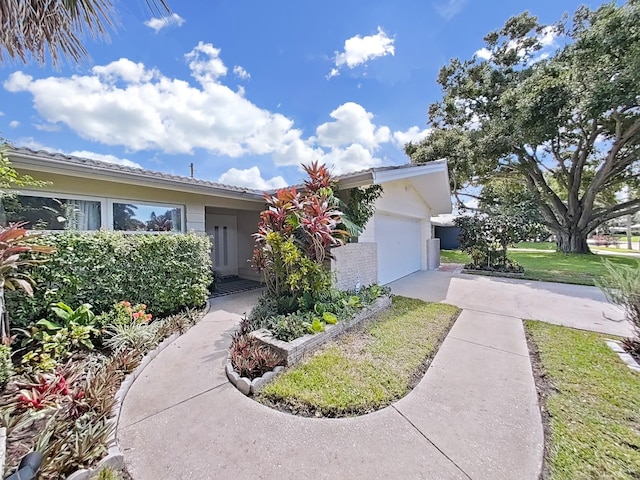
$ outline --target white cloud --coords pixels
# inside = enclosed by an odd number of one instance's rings
[[[468,0],[447,0],[443,3],[435,4],[434,6],[437,11],[441,16],[447,20],[451,20],[455,16],[462,11],[464,7]]]
[[[345,148],[337,148],[333,149],[322,158],[322,161],[328,165],[334,174],[339,175],[346,173],[358,171],[382,165],[382,159],[374,157],[371,151],[359,144],[352,144]]]
[[[9,123],[9,127],[13,128],[17,128],[20,124],[20,122],[16,120],[14,120]]]
[[[393,137],[397,144],[401,147],[410,142],[418,142],[424,139],[430,134],[431,130],[432,129],[428,128],[422,130],[417,126],[412,126],[406,131],[396,131],[393,133]]]
[[[164,17],[158,18],[152,18],[149,20],[144,22],[145,25],[153,29],[157,33],[165,27],[174,26],[180,27],[184,24],[185,20],[177,14],[173,13],[172,15]]]
[[[548,26],[543,28],[541,32],[538,36],[540,42],[543,47],[546,47],[554,45],[555,41],[559,33],[557,27],[552,26]]]
[[[322,124],[316,128],[316,138],[319,145],[326,147],[338,147],[354,143],[358,143],[371,150],[375,150],[378,146],[378,144],[388,142],[390,138],[390,132],[387,126],[379,127],[372,123],[373,114],[368,112],[359,104],[352,102],[348,102],[341,105],[329,114],[335,121]]]
[[[107,154],[102,154],[85,150],[79,151],[72,151],[67,155],[83,158],[92,159],[109,163],[135,168],[143,168],[141,165],[128,159],[124,158],[120,158],[113,155]]]
[[[345,65],[351,69],[359,65],[365,64],[370,60],[388,55],[395,55],[394,39],[387,36],[388,35],[379,26],[376,35],[365,36],[357,35],[346,40],[344,46],[344,52],[336,52],[335,61],[335,68],[332,69],[328,76],[330,78],[339,74],[339,69]]]
[[[219,77],[226,73],[227,68],[219,57],[220,50],[209,44],[201,43],[185,57],[199,85],[193,86],[182,80],[167,77],[158,72],[124,59],[93,69],[89,75],[36,79],[19,71],[11,74],[3,86],[12,92],[26,91],[32,94],[35,108],[48,125],[66,125],[83,138],[109,145],[121,145],[133,151],[157,149],[167,153],[192,153],[195,148],[202,148],[217,154],[238,157],[244,154],[269,154],[300,137],[301,132],[292,129],[293,122],[283,115],[259,108],[242,95],[219,82]]]
[[[258,167],[255,166],[250,168],[241,170],[240,169],[232,168],[225,172],[218,178],[218,182],[223,184],[251,188],[259,190],[266,190],[283,188],[287,186],[287,182],[280,175],[267,180],[263,178]]]
[[[478,49],[475,53],[476,56],[482,59],[487,60],[491,59],[492,55],[491,51],[485,47],[484,47],[479,50]]]
[[[357,103],[349,102],[340,105],[331,112],[329,121],[318,126],[312,136],[307,136],[285,115],[260,108],[244,96],[244,89],[233,90],[220,81],[228,71],[220,57],[220,50],[209,44],[200,43],[184,57],[195,80],[187,81],[168,77],[156,70],[126,59],[95,67],[88,74],[37,79],[17,70],[3,84],[9,92],[29,92],[33,98],[33,104],[40,117],[38,128],[48,130],[67,127],[81,137],[105,145],[116,145],[131,151],[156,151],[168,154],[191,154],[200,148],[214,155],[236,158],[253,155],[269,156],[276,166],[294,166],[316,160],[332,165],[338,173],[360,170],[386,162],[380,153],[381,145],[388,145],[393,149],[405,137],[420,132],[417,127],[401,132],[392,133],[389,127],[375,123],[373,114]],[[236,171],[233,175],[253,178],[254,185],[259,184],[255,171]],[[278,177],[264,182],[275,186]],[[117,163],[113,158],[100,158]]]
[[[37,141],[31,137],[23,138],[16,142],[17,146],[30,149],[36,151],[44,151],[52,153],[59,153],[65,155],[101,161],[135,168],[143,168],[141,165],[128,159],[119,157],[109,154],[102,154],[85,150],[76,150],[71,152],[48,146]]]
[[[200,83],[207,83],[214,82],[220,77],[224,76],[227,72],[227,68],[219,57],[220,49],[215,48],[211,43],[203,43],[201,40],[192,51],[185,55],[185,58],[190,61],[189,66],[192,72],[192,76],[197,79]]]
[[[141,63],[136,63],[126,58],[122,58],[112,62],[105,66],[96,66],[92,68],[92,72],[98,76],[101,81],[111,84],[121,80],[128,83],[145,83],[151,81],[158,73],[155,69],[149,70]]]
[[[536,36],[542,48],[541,51],[530,59],[529,63],[534,63],[548,58],[551,54],[551,52],[556,45],[556,40],[559,34],[557,27],[553,26],[546,26]],[[516,50],[519,57],[523,57],[527,53],[525,49],[521,47],[521,43],[516,40],[511,40],[507,45],[507,50]],[[486,60],[491,60],[493,55],[491,51],[485,47],[475,51],[475,55],[480,58]]]
[[[250,79],[251,75],[241,66],[237,65],[233,67],[233,73],[239,78],[243,80],[245,80]]]
[[[53,132],[60,131],[61,129],[60,125],[56,124],[43,124],[37,123],[39,124],[33,124],[33,125],[38,131]]]

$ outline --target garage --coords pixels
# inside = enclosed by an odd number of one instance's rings
[[[422,251],[421,247],[422,241],[421,223],[419,220],[397,215],[377,213],[375,217],[375,235],[378,246],[378,275],[380,284],[386,284],[420,270],[422,263]]]

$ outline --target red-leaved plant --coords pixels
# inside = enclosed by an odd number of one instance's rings
[[[261,213],[257,233],[254,234],[255,246],[252,262],[253,267],[262,274],[269,294],[278,299],[288,298],[292,306],[300,295],[315,297],[330,287],[330,277],[325,266],[325,260],[331,257],[331,248],[342,245],[349,234],[338,228],[341,223],[342,212],[337,208],[339,202],[332,189],[333,182],[328,168],[315,162],[308,166],[303,167],[309,177],[305,182],[305,188],[301,191],[293,187],[278,190],[275,194],[265,194],[266,209]]]
[[[10,335],[10,330],[5,310],[4,289],[24,291],[27,295],[32,296],[34,283],[33,279],[25,272],[24,268],[39,264],[44,261],[31,258],[25,258],[23,254],[35,253],[49,254],[55,252],[55,248],[48,246],[35,244],[31,241],[39,235],[24,228],[27,222],[19,222],[8,227],[0,227],[0,324],[1,328],[0,338],[4,343]]]

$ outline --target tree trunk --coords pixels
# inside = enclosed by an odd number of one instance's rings
[[[587,235],[580,232],[563,230],[555,233],[556,237],[557,249],[558,252],[567,253],[576,253],[587,254],[591,253],[590,249],[587,242]]]

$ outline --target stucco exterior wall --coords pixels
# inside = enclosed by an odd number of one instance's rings
[[[416,191],[410,182],[406,180],[398,180],[381,184],[383,188],[383,194],[376,202],[376,211],[384,212],[422,219],[424,218],[428,219],[431,214],[429,207]]]
[[[349,243],[331,250],[334,257],[330,263],[330,267],[331,271],[334,276],[334,286],[340,290],[354,290],[358,282],[363,286],[371,285],[378,282],[378,266],[377,243]]]
[[[73,194],[96,198],[106,198],[114,200],[125,200],[166,203],[184,206],[185,210],[186,231],[205,232],[205,206],[233,209],[240,211],[252,211],[257,212],[263,208],[262,202],[243,200],[196,194],[173,190],[128,184],[91,178],[80,178],[72,176],[38,172],[20,169],[21,173],[30,175],[36,179],[49,181],[53,183],[41,189],[46,192],[57,194]],[[21,189],[25,192],[34,192],[35,190]]]

